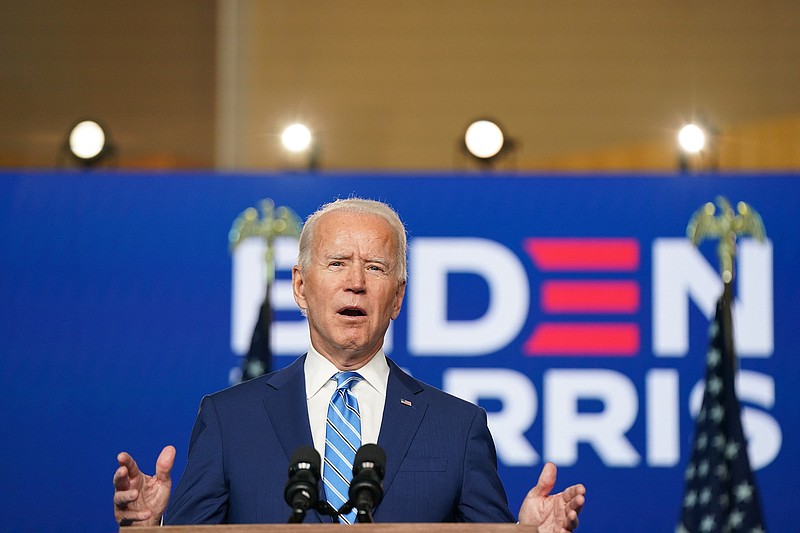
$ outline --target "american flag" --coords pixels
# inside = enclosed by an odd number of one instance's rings
[[[730,289],[726,287],[726,293],[718,301],[714,320],[709,328],[710,343],[707,359],[705,390],[701,409],[696,421],[694,446],[685,476],[685,490],[681,521],[676,530],[679,533],[744,532],[761,533],[765,531],[758,493],[753,473],[750,467],[740,414],[740,407],[734,387],[735,359],[732,338],[730,307]]]
[[[272,368],[271,331],[272,315],[272,310],[270,298],[270,288],[268,283],[265,298],[260,308],[258,318],[254,328],[250,346],[247,354],[243,362],[242,374],[241,381],[245,381],[270,372]]]

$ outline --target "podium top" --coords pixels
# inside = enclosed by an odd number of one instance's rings
[[[388,523],[384,524],[356,524],[344,527],[355,527],[358,533],[461,533],[465,532],[484,533],[535,533],[539,530],[535,526],[504,523],[500,524],[488,523]],[[240,525],[189,525],[139,528],[120,528],[120,533],[299,533],[330,533],[332,527],[343,527],[335,524],[244,524]]]

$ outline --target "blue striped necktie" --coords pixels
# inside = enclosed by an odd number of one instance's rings
[[[357,450],[361,445],[361,422],[357,398],[351,392],[351,388],[364,378],[356,372],[339,372],[331,378],[337,380],[337,388],[332,397],[329,404],[326,426],[325,455],[325,465],[323,471],[323,477],[327,501],[338,510],[348,499],[349,488],[352,477],[353,464]],[[344,523],[351,524],[355,522],[356,512],[354,510],[339,519]]]

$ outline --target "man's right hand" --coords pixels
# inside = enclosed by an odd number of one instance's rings
[[[125,452],[120,453],[117,457],[120,466],[115,472],[113,480],[115,489],[114,496],[114,512],[117,523],[121,526],[152,526],[159,525],[168,502],[172,483],[170,475],[174,462],[176,451],[173,446],[166,446],[159,455],[156,464],[155,475],[149,476],[140,471],[137,464],[131,456]]]

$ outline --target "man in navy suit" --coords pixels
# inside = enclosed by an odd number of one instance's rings
[[[301,235],[299,255],[292,279],[295,300],[308,319],[311,344],[308,352],[286,368],[205,397],[192,432],[187,467],[172,497],[170,473],[176,450],[168,445],[157,459],[155,476],[144,475],[129,454],[122,452],[114,479],[115,518],[123,525],[183,524],[190,523],[284,523],[291,512],[283,497],[288,461],[297,447],[312,444],[324,457],[327,408],[336,389],[335,375],[342,371],[357,371],[362,379],[351,389],[360,407],[361,443],[376,443],[387,452],[384,497],[372,514],[376,522],[515,522],[497,473],[496,454],[484,410],[412,378],[383,354],[383,339],[390,322],[400,313],[406,285],[406,232],[397,214],[384,203],[350,198],[328,204],[308,218]],[[519,522],[538,526],[541,531],[573,531],[585,500],[585,488],[578,484],[551,496],[556,476],[556,467],[549,462],[520,508]],[[329,522],[334,519],[312,510],[305,519],[310,522]]]

